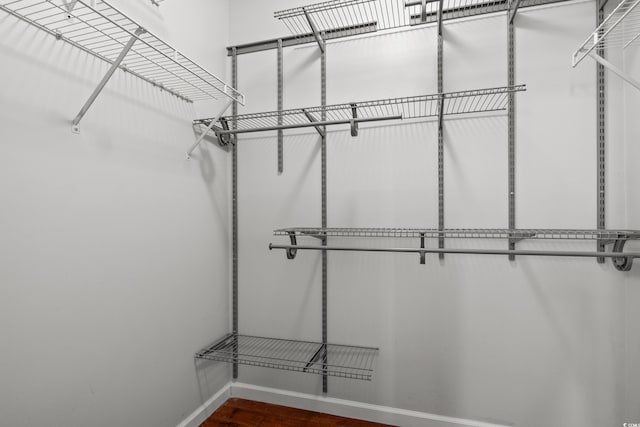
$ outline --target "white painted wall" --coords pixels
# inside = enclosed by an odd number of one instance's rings
[[[636,414],[639,396],[633,359],[639,351],[632,314],[638,302],[638,273],[620,274],[611,265],[578,259],[519,258],[511,263],[505,257],[447,256],[443,263],[430,256],[426,266],[419,265],[417,256],[361,253],[329,253],[329,337],[332,342],[381,347],[375,377],[371,383],[330,378],[329,395],[333,397],[455,417],[493,421],[525,427],[620,425]],[[517,82],[528,84],[528,92],[517,95],[517,223],[519,227],[592,228],[596,227],[595,65],[586,63],[573,70],[569,64],[572,52],[594,28],[594,3],[579,2],[520,11],[517,20]],[[287,261],[283,253],[267,251],[273,229],[285,226],[320,226],[320,153],[318,136],[312,131],[288,131],[285,138],[285,173],[277,175],[275,132],[242,137],[239,146],[240,272],[240,333],[320,340],[320,253],[301,252],[295,261]],[[351,138],[346,130],[332,130],[328,140],[328,226],[429,227],[437,226],[437,128],[432,120],[415,124],[365,127],[358,138]],[[435,92],[435,31],[431,27],[330,43],[327,48],[328,103]],[[447,121],[445,162],[446,222],[447,227],[507,227],[507,118],[502,114]],[[506,17],[502,14],[445,25],[445,91],[506,85]],[[285,26],[276,31],[272,11],[300,5],[298,0],[262,1],[238,0],[231,3],[230,41],[233,45],[285,35]],[[318,105],[320,100],[318,51],[314,46],[285,49],[285,108]],[[276,52],[268,51],[239,57],[239,87],[250,100],[245,112],[276,109]],[[241,382],[307,393],[321,393],[320,377],[241,366]],[[633,226],[635,188],[615,189],[609,195],[610,227]],[[638,182],[630,140],[635,127],[628,128],[626,149],[627,181]],[[594,244],[527,242],[518,247],[593,249]],[[368,241],[364,245],[399,246],[408,242]],[[448,246],[479,246],[485,242],[447,242]],[[613,148],[610,158],[625,162],[620,148]],[[505,242],[489,242],[499,248]]]
[[[71,134],[70,122],[107,69],[106,64],[14,18],[0,12],[0,198],[0,327],[2,362],[0,366],[0,425],[16,427],[43,425],[69,426],[174,426],[228,382],[229,367],[217,364],[194,366],[193,353],[229,330],[228,279],[229,228],[228,153],[205,143],[190,162],[183,155],[192,142],[195,107],[159,91],[143,81],[118,71],[81,124],[81,135]],[[195,60],[210,65],[225,64],[224,49],[227,43],[226,1],[168,1],[158,10],[142,2],[118,2],[156,33],[165,33],[178,47],[192,36],[204,42],[184,48]],[[216,10],[215,2],[224,9],[222,28],[204,24]],[[225,65],[213,71],[225,75]]]

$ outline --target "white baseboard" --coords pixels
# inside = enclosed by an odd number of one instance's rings
[[[327,397],[288,391],[240,383],[231,383],[231,397],[235,397],[258,401],[325,413],[340,416],[405,427],[511,427],[507,424],[499,424],[444,416],[377,405]]]
[[[231,383],[229,383],[215,394],[178,425],[177,427],[198,427],[208,418],[225,402],[231,397]]]
[[[438,415],[358,402],[258,386],[236,382],[227,384],[176,427],[198,427],[230,397],[235,397],[335,415],[404,427],[513,427],[509,424],[500,424]]]

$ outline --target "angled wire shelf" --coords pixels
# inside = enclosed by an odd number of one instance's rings
[[[288,110],[264,112],[223,117],[220,121],[222,129],[217,132],[221,134],[229,134],[325,125],[344,124],[354,122],[439,117],[441,110],[443,116],[499,111],[506,110],[508,103],[508,94],[526,90],[525,84],[511,87],[503,87],[406,97],[360,102],[292,109]],[[195,124],[206,126],[210,125],[212,119],[195,120]],[[229,124],[235,120],[236,129],[229,129]]]
[[[603,22],[583,43],[573,54],[573,65],[574,67],[592,52],[609,48],[616,48],[625,49],[634,44],[640,43],[640,0],[623,0],[609,15]]]
[[[362,380],[371,380],[373,375],[373,364],[379,350],[375,348],[340,345],[333,344],[242,335],[229,334],[220,340],[196,353],[195,358],[202,359],[284,370]]]
[[[289,236],[293,234],[300,237],[307,236],[320,238],[327,237],[348,237],[397,238],[437,238],[441,237],[452,238],[510,239],[594,240],[640,239],[640,230],[596,230],[574,229],[444,229],[386,228],[301,228],[287,228],[274,230],[273,234],[277,236]]]
[[[194,101],[215,98],[226,97],[244,104],[244,96],[220,79],[141,26],[105,0],[92,1],[84,0],[57,1],[49,0],[13,0],[0,3],[0,9],[78,48],[111,64],[121,59],[120,68],[187,101]],[[119,58],[129,41],[136,41],[123,58]]]
[[[306,43],[314,40],[313,33],[320,33],[324,39],[343,37],[414,25],[438,22],[440,2],[431,0],[426,2],[409,0],[333,0],[274,12],[274,17],[282,21],[294,37],[301,39]],[[510,5],[508,0],[442,0],[442,21],[510,10]],[[521,0],[518,7],[528,7],[565,0]]]

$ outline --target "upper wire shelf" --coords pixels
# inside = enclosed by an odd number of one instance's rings
[[[313,342],[232,334],[228,334],[220,340],[196,353],[195,358],[284,370],[362,380],[371,380],[373,375],[373,364],[379,350],[375,348],[351,346]]]
[[[633,44],[640,42],[640,4],[640,0],[623,0],[609,15],[602,23],[583,43],[574,53],[572,60],[574,67],[587,56],[595,50],[602,50],[608,48],[620,48],[625,49]]]
[[[111,64],[115,63],[130,39],[136,38],[136,44],[127,53],[120,68],[187,101],[195,101],[225,97],[244,104],[244,96],[220,79],[141,26],[105,0],[94,1],[80,0],[72,0],[67,2],[48,0],[14,0],[0,4],[1,9],[74,46]]]
[[[292,234],[302,237],[307,236],[322,238],[327,237],[363,237],[386,238],[437,238],[441,237],[452,238],[512,239],[542,239],[565,240],[606,240],[629,239],[640,239],[640,230],[596,230],[574,229],[443,229],[389,228],[323,228],[301,227],[299,228],[287,228],[274,230],[273,235],[288,236]]]
[[[228,129],[229,124],[235,121],[236,126],[235,130],[220,130],[218,134],[226,134],[336,124],[393,119],[405,119],[434,117],[443,116],[506,110],[508,103],[508,94],[526,90],[526,84],[511,87],[502,87],[415,96],[331,105],[247,114],[223,117],[220,121],[224,129]],[[202,125],[209,125],[212,119],[201,119],[194,123]]]
[[[399,0],[333,0],[274,12],[274,17],[282,21],[294,37],[303,38],[307,41],[313,41],[314,27],[326,39],[349,36],[407,26],[438,22],[439,1],[428,0],[423,6],[423,1]],[[442,0],[442,20],[449,20],[509,10],[509,0]],[[519,7],[526,7],[556,2],[565,0],[521,0]]]

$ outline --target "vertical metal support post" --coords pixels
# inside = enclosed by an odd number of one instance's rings
[[[515,229],[516,225],[516,199],[515,164],[516,160],[515,145],[515,92],[510,92],[508,96],[508,229]],[[507,54],[508,58],[508,85],[511,89],[515,84],[515,31],[514,24],[507,11],[507,26],[508,50]],[[508,246],[508,250],[516,250],[516,239],[509,239]],[[510,254],[508,260],[515,260],[515,255]],[[513,0],[510,0],[509,6],[510,11],[513,6]]]
[[[283,43],[282,39],[279,38],[277,48],[277,62],[278,84],[277,103],[278,101],[278,126],[283,126],[283,119],[281,113],[283,109]],[[283,130],[277,130],[278,145],[277,149],[278,151],[278,173],[283,174]]]
[[[238,168],[237,135],[233,135],[234,140],[232,143],[232,330],[233,334],[237,336],[239,328],[238,325],[239,314],[238,265]],[[232,62],[231,66],[232,84],[234,88],[238,88],[237,55],[237,49],[233,46],[232,53]],[[232,129],[236,129],[237,125],[238,103],[233,101],[232,108]],[[238,362],[233,362],[233,379],[238,379]],[[238,349],[236,340],[234,348],[234,360],[237,360]]]
[[[327,134],[325,125],[323,132],[321,146],[321,189],[322,207],[321,220],[323,229],[327,227]],[[328,326],[327,311],[328,300],[327,296],[328,292],[328,255],[326,250],[322,250],[322,341],[325,349],[328,341]],[[326,46],[324,42],[321,51],[321,104],[323,107],[327,105],[326,94]],[[326,373],[327,367],[327,352],[325,352],[323,362],[323,393],[328,393],[328,377]],[[323,108],[321,116],[321,121],[326,121],[327,115]],[[322,242],[323,247],[327,245],[327,237],[324,236]]]
[[[598,118],[597,129],[598,140],[597,141],[597,228],[602,230],[606,228],[606,160],[606,118],[605,77],[606,75],[605,68],[602,64],[597,62],[597,114]],[[604,5],[606,1],[598,0],[596,3],[596,24],[598,28],[604,20]],[[606,247],[604,241],[597,241],[597,252],[606,252]],[[600,57],[605,58],[605,51],[604,47],[599,47],[596,52]],[[598,256],[597,263],[605,263],[605,258]]]
[[[146,31],[142,27],[138,27],[135,32],[111,66],[103,78],[83,106],[80,111],[74,119],[72,123],[72,133],[79,133],[79,123],[97,98],[129,52],[140,35]]]
[[[438,230],[443,231],[445,226],[444,209],[444,132],[442,116],[444,111],[443,66],[443,41],[442,18],[442,10],[443,4],[442,0],[439,2],[438,19],[438,35],[437,58],[437,90],[440,95],[438,137]],[[444,249],[445,245],[445,238],[440,234],[438,244],[440,249]],[[439,259],[443,260],[445,256],[444,253],[439,253]]]

